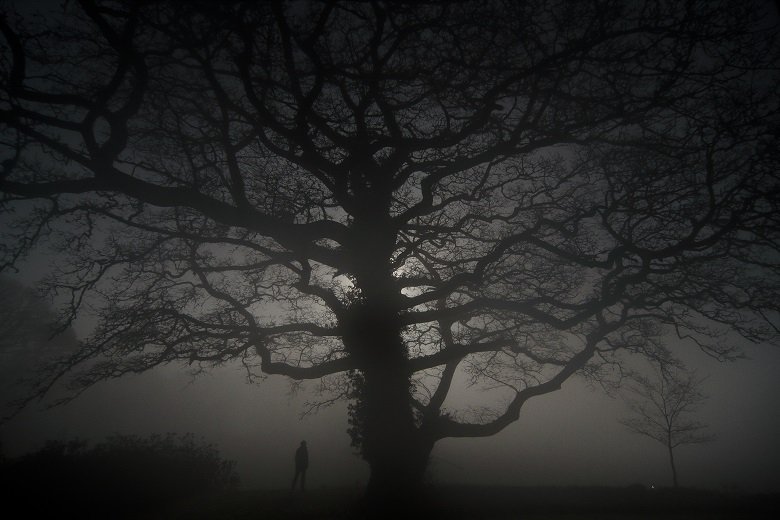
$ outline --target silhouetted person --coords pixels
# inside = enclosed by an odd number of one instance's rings
[[[306,471],[308,467],[308,452],[305,440],[301,442],[295,453],[295,474],[292,483],[292,488],[294,491],[299,475],[300,477],[300,487],[303,492],[305,489],[305,481]]]

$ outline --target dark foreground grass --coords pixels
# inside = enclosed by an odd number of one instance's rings
[[[641,487],[615,488],[593,487],[440,487],[429,490],[429,498],[424,510],[411,507],[395,517],[405,518],[448,519],[525,520],[660,519],[775,519],[780,511],[780,494],[739,494],[690,489],[670,489],[648,490]],[[288,491],[253,490],[228,492],[217,495],[199,497],[173,503],[140,517],[145,520],[184,519],[200,520],[223,519],[243,520],[248,519],[365,519],[358,491],[345,489],[321,489],[292,494]]]
[[[356,490],[336,489],[321,489],[311,491],[291,493],[287,490],[251,490],[231,491],[179,501],[167,505],[159,510],[139,517],[143,520],[206,520],[229,519],[233,520],[264,519],[272,520],[301,519],[343,519],[360,518],[355,515],[359,502],[360,494]]]

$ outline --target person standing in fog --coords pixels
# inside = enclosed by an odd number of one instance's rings
[[[300,475],[300,487],[303,492],[305,489],[305,478],[308,465],[308,453],[306,441],[301,441],[300,445],[295,452],[295,473],[292,482],[292,489],[294,490],[298,479]]]

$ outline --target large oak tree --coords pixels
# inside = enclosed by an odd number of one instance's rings
[[[68,257],[49,279],[50,289],[69,294],[71,318],[87,303],[99,311],[100,322],[78,355],[53,366],[38,392],[67,377],[80,389],[98,381],[180,360],[204,367],[238,359],[253,373],[325,380],[353,398],[353,431],[371,470],[368,494],[391,497],[419,486],[433,444],[446,437],[490,436],[518,419],[527,400],[556,390],[575,373],[595,376],[630,352],[655,356],[659,334],[678,334],[718,357],[734,354],[727,329],[756,342],[777,340],[778,264],[778,118],[776,17],[770,2],[665,1],[293,2],[191,2],[78,0],[38,17],[7,3],[0,26],[4,43],[0,57],[0,186],[4,227],[0,266],[9,269],[45,238]],[[454,383],[463,380],[495,389],[496,408],[469,416],[448,395]]]

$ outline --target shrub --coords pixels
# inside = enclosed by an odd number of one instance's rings
[[[49,442],[39,451],[6,461],[2,466],[2,487],[12,501],[31,511],[47,510],[61,512],[73,511],[82,514],[89,512],[114,518],[155,507],[167,502],[185,497],[220,491],[233,487],[238,483],[234,462],[223,460],[214,445],[196,441],[192,434],[179,435],[167,434],[144,438],[130,435],[115,435],[91,448],[84,441]]]

